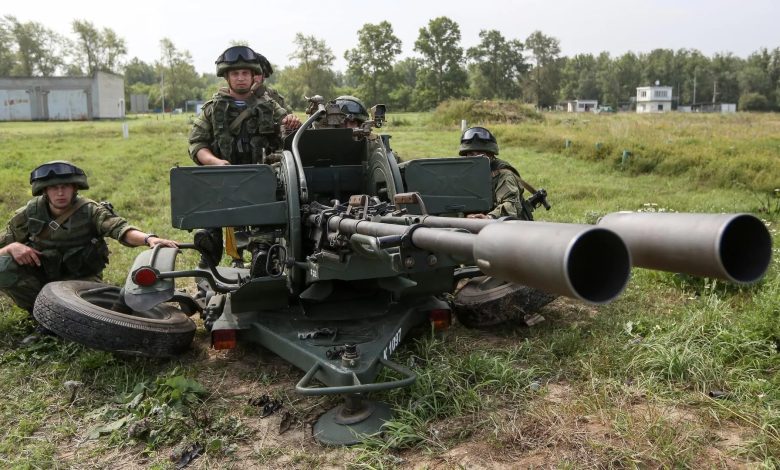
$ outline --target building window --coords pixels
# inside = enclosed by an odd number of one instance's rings
[[[662,111],[664,110],[664,106],[663,104],[659,104],[658,107],[658,111]]]
[[[640,97],[643,98],[647,97],[647,91],[643,90],[644,91],[640,91]]]
[[[655,97],[658,98],[664,98],[668,97],[668,90],[658,90],[656,91],[655,92]]]

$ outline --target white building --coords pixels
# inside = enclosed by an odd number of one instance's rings
[[[637,87],[636,106],[637,113],[659,113],[671,111],[672,107],[672,87],[655,85],[656,86]]]
[[[681,112],[704,113],[718,113],[725,114],[736,113],[737,109],[737,103],[715,103],[711,104],[707,103],[699,103],[701,104],[682,106],[678,106],[677,110]]]
[[[567,101],[567,112],[595,112],[598,108],[598,100],[575,100],[573,101]]]
[[[93,77],[22,77],[0,78],[0,121],[72,120],[81,120],[123,118],[125,113],[124,90],[124,80],[122,76],[98,71]]]

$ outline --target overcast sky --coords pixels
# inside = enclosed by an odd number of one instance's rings
[[[508,39],[523,39],[536,30],[559,39],[563,55],[607,51],[616,56],[628,51],[647,52],[655,48],[695,48],[709,56],[718,52],[731,52],[743,58],[762,47],[780,47],[780,0],[586,0],[464,1],[460,0],[340,1],[232,1],[227,3],[202,0],[177,1],[145,0],[98,1],[90,0],[4,0],[0,15],[12,15],[23,21],[36,21],[72,39],[71,22],[75,19],[89,20],[96,26],[111,28],[127,42],[128,58],[136,57],[151,63],[160,57],[159,39],[170,38],[178,49],[190,51],[198,72],[214,72],[214,60],[234,40],[244,40],[278,66],[288,65],[296,32],[324,39],[337,57],[335,69],[345,70],[344,51],[356,46],[358,30],[365,24],[388,20],[402,43],[402,57],[415,56],[413,48],[420,29],[435,17],[446,16],[460,24],[463,49],[476,45],[480,29],[497,29]]]

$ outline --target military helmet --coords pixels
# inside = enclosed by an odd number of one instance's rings
[[[494,155],[499,155],[499,148],[496,139],[490,131],[482,127],[471,127],[464,132],[461,137],[461,142],[458,155],[463,156],[470,152],[485,152]]]
[[[225,77],[228,71],[240,69],[248,69],[259,75],[264,74],[262,63],[260,58],[266,59],[247,46],[234,46],[227,49],[219,56],[215,62],[218,77]]]
[[[78,189],[89,189],[87,177],[84,171],[71,163],[63,160],[58,160],[45,163],[35,168],[30,175],[30,182],[32,186],[32,192],[33,196],[37,196],[41,195],[46,187],[62,184],[75,184]]]
[[[347,120],[355,120],[362,123],[369,119],[368,111],[362,101],[353,96],[344,95],[336,98],[335,101],[339,108],[346,116]]]

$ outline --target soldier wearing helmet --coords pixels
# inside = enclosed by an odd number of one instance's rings
[[[82,169],[66,161],[52,161],[36,167],[30,174],[33,198],[23,207],[16,211],[4,231],[0,231],[0,291],[10,296],[18,306],[31,312],[36,297],[46,283],[61,280],[88,280],[99,281],[103,270],[108,261],[108,248],[103,237],[112,237],[127,246],[162,246],[176,247],[177,243],[140,230],[128,224],[127,220],[115,215],[109,203],[99,203],[79,196],[77,191],[89,189],[87,176]]]
[[[189,135],[189,153],[195,164],[206,165],[249,164],[262,162],[264,156],[282,148],[281,125],[292,130],[300,126],[300,121],[265,94],[259,97],[254,94],[252,88],[255,82],[255,77],[264,75],[263,64],[270,68],[267,59],[246,46],[233,46],[224,51],[216,60],[217,76],[225,78],[228,87],[220,89],[214,97],[203,105],[201,115],[197,118]]]
[[[268,155],[283,148],[282,127],[288,130],[295,130],[302,124],[295,115],[290,114],[266,93],[255,93],[257,87],[256,83],[272,73],[270,62],[265,57],[246,46],[234,46],[225,50],[216,60],[217,76],[225,78],[228,87],[218,89],[218,93],[203,105],[202,112],[195,122],[189,136],[189,154],[198,165],[226,165],[263,163]],[[223,237],[221,228],[196,230],[195,241],[209,253],[200,261],[203,267],[208,265],[207,256],[214,265],[218,264],[223,252]],[[264,246],[271,242],[267,236],[258,236],[254,243]],[[260,249],[252,249],[259,253]]]
[[[459,152],[459,156],[476,156],[483,155],[490,159],[493,194],[493,209],[486,214],[469,214],[469,218],[495,218],[510,216],[525,220],[533,220],[531,213],[532,209],[523,198],[523,186],[519,172],[508,163],[497,158],[499,147],[493,134],[487,129],[483,127],[471,127],[462,134]]]
[[[267,86],[264,82],[273,74],[273,70],[269,61],[263,56],[258,54],[260,58],[260,62],[262,73],[254,76],[254,80],[255,82],[252,87],[253,92],[258,98],[267,97],[278,103],[281,107],[286,108],[284,96],[282,95],[276,90]]]
[[[345,116],[345,127],[352,128],[360,127],[363,123],[369,119],[368,111],[362,101],[353,96],[344,95],[336,98],[335,103]]]
[[[362,101],[355,97],[346,95],[340,96],[333,100],[324,103],[324,98],[318,94],[309,98],[309,107],[306,112],[312,114],[317,111],[319,105],[324,105],[325,109],[325,114],[315,124],[315,128],[350,128],[354,129],[361,128],[364,123],[369,120],[369,115],[367,110]]]

